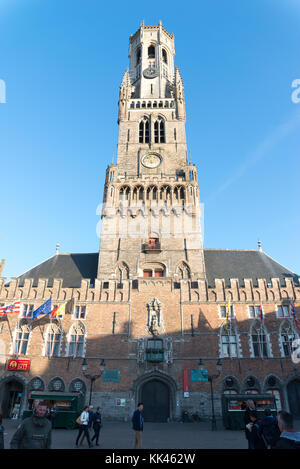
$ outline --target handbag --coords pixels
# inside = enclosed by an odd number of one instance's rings
[[[82,425],[81,416],[80,414],[76,420],[76,422],[78,425]]]

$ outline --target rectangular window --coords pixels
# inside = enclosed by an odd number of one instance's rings
[[[222,356],[225,357],[237,357],[237,349],[236,336],[234,335],[222,335]]]
[[[32,304],[24,304],[23,307],[23,317],[30,318],[32,318],[32,316],[34,309],[34,305]]]
[[[227,308],[227,306],[220,306],[220,314],[221,318],[226,318]],[[234,318],[234,312],[233,305],[231,305],[230,308],[231,314],[231,318]]]
[[[49,333],[48,336],[46,347],[46,355],[49,356],[57,356],[59,355],[60,335],[61,334],[57,334]]]
[[[21,332],[18,332],[16,337],[14,349],[14,354],[20,355],[26,355],[27,351],[29,337],[29,333],[20,331]]]
[[[83,335],[72,335],[70,340],[69,349],[69,355],[72,356],[81,356],[83,355],[84,337]]]
[[[260,357],[267,358],[268,356],[267,349],[266,338],[265,334],[261,333],[263,334],[252,334],[252,340],[254,356],[256,357]]]
[[[249,310],[249,317],[251,318],[255,318],[259,317],[260,306],[248,306]]]
[[[85,319],[86,317],[86,307],[84,306],[76,306],[75,310],[75,314],[74,315],[75,319]]]
[[[290,317],[290,309],[288,305],[279,305],[281,306],[277,306],[277,317],[279,318],[286,317]]]

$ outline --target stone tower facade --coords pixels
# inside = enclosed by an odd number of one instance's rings
[[[157,26],[148,26],[142,23],[140,28],[129,40],[129,54],[130,64],[124,75],[120,88],[119,110],[118,117],[119,130],[117,162],[107,168],[102,215],[102,227],[98,271],[98,279],[105,280],[119,278],[120,282],[125,278],[136,279],[140,277],[170,277],[174,279],[189,278],[196,281],[205,278],[205,271],[200,219],[201,210],[196,166],[188,163],[185,127],[185,109],[184,88],[179,69],[174,67],[174,36],[166,31],[160,22]]]

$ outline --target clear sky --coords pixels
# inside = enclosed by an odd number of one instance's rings
[[[193,161],[198,167],[201,200],[205,207],[204,232],[204,248],[256,249],[258,237],[262,240],[263,250],[283,265],[300,275],[299,229],[300,105],[292,102],[292,81],[300,78],[300,2],[296,0],[243,0],[153,1],[47,0],[0,0],[0,79],[6,83],[6,103],[0,103],[0,172],[1,176],[0,259],[6,259],[3,275],[8,278],[17,276],[55,254],[56,242],[60,242],[60,252],[97,252],[99,244],[95,229],[99,218],[96,214],[96,207],[102,200],[105,171],[116,148],[118,132],[117,119],[119,86],[128,62],[128,39],[139,27],[142,19],[147,24],[157,24],[161,19],[164,27],[175,35],[176,61],[184,80],[187,112],[187,138]]]

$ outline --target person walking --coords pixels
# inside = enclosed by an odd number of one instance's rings
[[[280,436],[280,431],[278,425],[277,419],[272,414],[270,409],[264,409],[264,417],[259,423],[259,433],[261,437],[265,444],[265,449],[270,449],[274,447]]]
[[[102,425],[101,424],[102,419],[101,416],[102,409],[99,407],[97,407],[97,409],[94,415],[93,420],[93,426],[94,434],[91,441],[97,440],[96,441],[96,446],[99,446],[99,438],[100,430]]]
[[[139,402],[137,408],[133,414],[132,419],[132,427],[134,431],[134,441],[133,448],[136,449],[136,447],[140,448],[141,450],[142,446],[142,442],[143,422],[143,418],[142,414],[143,408],[143,403]]]
[[[51,449],[51,424],[46,417],[47,411],[47,404],[43,401],[39,401],[30,417],[25,419],[18,427],[11,440],[10,445],[10,449]]]
[[[245,430],[245,436],[248,441],[248,449],[252,449],[254,448],[250,448],[249,437],[249,430],[247,427],[248,423],[252,423],[250,416],[251,415],[257,417],[257,413],[255,407],[254,401],[252,400],[247,400],[246,404],[246,408],[244,416]]]
[[[293,415],[285,411],[280,411],[277,416],[278,424],[281,433],[279,438],[274,448],[277,449],[296,449],[300,450],[300,432],[294,430],[293,425]]]
[[[93,445],[91,443],[88,430],[89,415],[88,411],[89,407],[87,406],[85,406],[82,413],[81,412],[80,419],[81,423],[79,427],[79,432],[76,441],[76,448],[79,448],[78,443],[83,432],[84,434],[83,438],[86,437],[90,449]]]
[[[246,427],[249,433],[248,434],[249,449],[265,449],[265,445],[264,442],[261,437],[259,430],[259,428],[257,416],[253,411],[249,416],[250,420]]]
[[[89,419],[88,422],[87,428],[89,436],[90,438],[91,436],[91,431],[93,423],[94,415],[93,409],[93,405],[90,405],[88,408]],[[83,445],[83,441],[85,436],[85,434],[83,434],[81,440],[80,439],[80,443],[81,447]]]
[[[2,424],[2,410],[0,410],[0,450],[3,449],[4,449],[4,428]]]
[[[50,411],[50,419],[51,425],[53,430],[55,426],[55,423],[57,415],[57,411],[56,404],[54,404]]]

